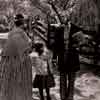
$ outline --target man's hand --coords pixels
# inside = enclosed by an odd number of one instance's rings
[[[51,26],[60,27],[60,24],[50,24]]]

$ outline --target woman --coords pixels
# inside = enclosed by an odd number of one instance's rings
[[[45,49],[42,43],[36,43],[35,46],[35,51],[37,52],[37,56],[33,56],[33,58],[34,62],[33,60],[34,65],[33,66],[35,67],[36,71],[36,75],[34,80],[33,85],[34,88],[38,88],[40,93],[40,97],[41,99],[39,100],[44,100],[43,91],[43,89],[46,89],[47,96],[47,100],[51,100],[50,93],[50,89],[52,86],[53,88],[55,84],[54,81],[53,76],[50,77],[50,75],[51,69],[50,71],[51,66],[49,69],[48,65],[51,65],[50,59],[51,59],[50,55],[51,56],[49,51],[48,51],[46,47]]]
[[[1,60],[0,67],[0,96],[0,100],[32,100],[32,69],[30,57],[28,55],[26,51],[28,50],[30,46],[29,44],[29,40],[27,36],[24,31],[20,28],[19,27],[24,24],[21,24],[23,23],[17,24],[15,22],[16,26],[10,33],[9,31],[8,39],[3,49]]]

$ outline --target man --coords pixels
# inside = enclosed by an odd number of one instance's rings
[[[69,28],[69,32],[67,28],[67,32],[66,30],[66,25],[64,28],[64,41],[63,39],[64,45],[63,43],[64,47],[60,53],[58,55],[58,63],[60,74],[60,90],[61,100],[73,100],[74,88],[74,84],[76,71],[80,70],[79,69],[80,64],[79,63],[79,54],[77,50],[77,41],[78,43],[77,39],[74,39],[73,34],[77,32],[78,31],[80,30],[75,26],[75,27],[73,27],[73,23],[72,25],[69,21],[68,24],[70,26]]]

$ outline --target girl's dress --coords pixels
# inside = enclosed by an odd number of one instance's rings
[[[31,72],[32,70],[32,66],[30,58],[25,52],[29,47],[28,38],[25,34],[23,30],[19,28],[14,28],[9,34],[7,42],[4,47],[3,50],[1,59],[0,68],[0,100],[32,100],[32,72]]]
[[[35,79],[34,79],[33,83],[33,87],[36,88],[43,88],[43,89],[48,87],[49,88],[54,87],[55,83],[54,82],[53,74],[52,77],[52,79],[48,72],[48,67],[47,60],[48,60],[50,64],[52,64],[50,60],[51,60],[50,56],[49,55],[49,59],[47,55],[43,54],[40,56],[37,54],[37,56],[34,56],[32,57],[33,61],[32,60],[33,64],[33,67],[35,67],[36,73]],[[51,67],[53,66],[51,65],[50,66],[49,68],[51,69],[49,69],[52,73]]]

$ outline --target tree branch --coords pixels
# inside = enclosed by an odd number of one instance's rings
[[[40,10],[41,10],[42,13],[47,14],[48,12],[46,8],[42,6],[38,0],[37,1],[33,0],[29,0],[33,3],[31,4],[35,6],[33,7],[35,7]]]
[[[65,7],[65,10],[67,10],[71,8],[76,4],[76,0],[74,0],[74,2],[73,3],[68,5],[68,3],[71,1],[69,0],[66,5],[68,7]]]
[[[66,0],[65,3],[64,7],[63,5],[63,10],[65,10],[67,5],[70,0]]]
[[[61,24],[62,22],[63,24],[61,16],[58,11],[54,4],[53,5],[53,1],[51,0],[47,2],[51,5],[51,6],[54,11],[57,15]]]

